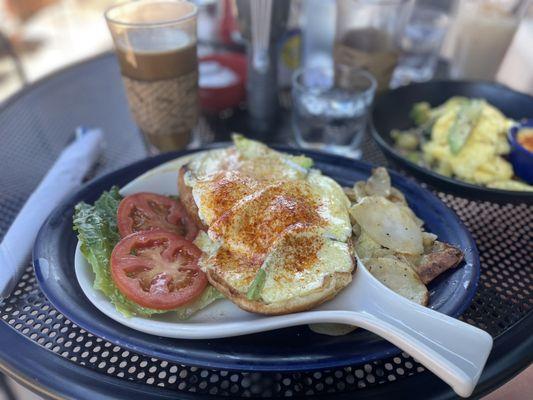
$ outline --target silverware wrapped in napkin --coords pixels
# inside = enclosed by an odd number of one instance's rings
[[[51,212],[66,195],[70,193],[80,185],[83,179],[98,159],[102,149],[103,133],[98,129],[85,129],[79,128],[76,132],[76,138],[62,152],[59,157],[35,190],[30,196],[6,233],[0,245],[0,300],[9,296],[27,265],[27,260],[40,227]]]

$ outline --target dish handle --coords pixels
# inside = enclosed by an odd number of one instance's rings
[[[428,369],[451,386],[458,395],[467,397],[471,395],[478,381],[492,347],[493,339],[488,333],[473,326],[410,301],[388,289],[370,274],[359,260],[358,267],[352,286],[350,300],[352,310],[343,314],[336,322],[353,324],[373,332],[384,338],[409,354]]]

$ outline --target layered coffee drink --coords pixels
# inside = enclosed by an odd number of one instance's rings
[[[153,41],[143,35],[136,38],[132,35],[129,48],[123,48],[117,43],[117,54],[129,104],[137,124],[150,143],[160,150],[165,151],[184,148],[190,139],[191,132],[198,120],[198,66],[196,50],[196,43],[192,43],[186,35],[178,31],[173,31],[167,42]]]
[[[127,22],[112,29],[113,20],[107,19],[114,37],[116,51],[130,108],[135,120],[150,146],[160,151],[169,151],[184,148],[190,141],[193,129],[197,123],[199,110],[198,87],[198,66],[196,42],[196,22],[194,13],[194,23],[184,27],[182,23],[187,22],[187,13],[184,18],[178,15],[189,10],[183,6],[191,3],[162,1],[141,1],[132,4],[145,3],[145,8],[126,14]],[[176,15],[172,15],[174,5],[181,7]],[[141,21],[129,22],[136,13]]]

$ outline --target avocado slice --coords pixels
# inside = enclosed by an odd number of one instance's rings
[[[475,99],[460,106],[457,112],[456,117],[448,132],[448,141],[452,155],[458,154],[465,144],[478,121],[483,109],[485,103],[483,100]]]

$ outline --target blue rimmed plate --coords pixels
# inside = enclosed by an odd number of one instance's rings
[[[130,350],[170,361],[209,368],[266,371],[289,371],[321,369],[362,363],[394,355],[400,352],[397,348],[380,338],[361,329],[344,336],[334,337],[325,336],[314,333],[304,326],[238,337],[209,340],[190,340],[163,338],[133,330],[114,321],[98,311],[84,295],[78,283],[74,269],[74,254],[77,240],[72,230],[72,215],[74,206],[78,201],[94,202],[102,192],[114,185],[123,186],[140,175],[169,160],[186,155],[191,152],[183,152],[163,155],[141,161],[91,182],[63,202],[52,214],[42,227],[34,248],[34,262],[37,278],[43,291],[55,307],[75,323],[90,332]],[[393,184],[404,193],[415,213],[426,222],[426,229],[438,235],[440,239],[460,247],[465,253],[465,261],[460,267],[441,276],[430,285],[430,307],[446,314],[456,316],[463,312],[473,298],[479,275],[479,260],[474,242],[455,214],[433,195],[412,182],[392,172]],[[343,185],[350,186],[357,180],[366,179],[370,173],[371,166],[362,162],[315,152],[303,152],[314,159],[317,167]]]

